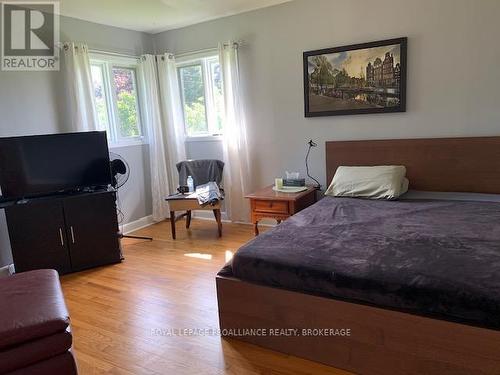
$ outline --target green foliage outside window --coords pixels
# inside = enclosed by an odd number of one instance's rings
[[[115,141],[120,138],[132,138],[141,136],[138,104],[136,87],[135,68],[111,66],[106,63],[94,63],[91,67],[91,71],[94,90],[95,107],[96,109],[99,128],[103,130],[107,130],[109,139]],[[111,73],[112,80],[112,84],[105,79],[107,73]],[[113,95],[111,90],[115,90]]]
[[[201,59],[189,65],[182,66],[178,68],[179,79],[183,103],[185,127],[188,136],[207,135],[222,134],[223,122],[224,100],[222,90],[222,73],[218,60],[213,57]]]
[[[191,134],[201,133],[205,132],[207,127],[206,122],[205,111],[204,98],[200,97],[195,101],[190,104],[192,105],[184,104],[184,110],[186,118],[186,122],[188,126],[188,132]]]
[[[120,128],[120,132],[122,137],[135,137],[140,135],[139,133],[138,124],[136,98],[135,94],[131,92],[123,91],[118,94],[117,100],[117,105],[119,121]]]
[[[205,101],[205,92],[201,65],[193,65],[180,68],[180,76],[182,83],[183,90],[184,108],[185,121],[188,134],[196,134],[205,133],[207,129]]]
[[[133,70],[125,68],[119,68],[115,67],[113,70],[113,75],[116,93],[118,118],[119,122],[119,131],[121,137],[135,137],[140,135],[139,131],[138,122],[137,103],[134,82]]]
[[[103,130],[107,129],[108,121],[108,115],[105,101],[102,99],[100,100],[96,99],[96,108],[98,119],[98,123]]]

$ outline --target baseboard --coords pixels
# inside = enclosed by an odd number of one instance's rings
[[[121,228],[123,233],[125,234],[141,229],[150,225],[154,223],[152,216],[153,215],[149,215],[147,216],[139,219],[122,225]]]
[[[212,212],[210,211],[206,211],[200,210],[202,211],[195,211],[194,214],[194,218],[205,220],[215,221],[215,219]],[[259,222],[259,226],[268,226],[272,227],[276,226],[276,221],[272,219],[264,219]],[[226,212],[221,212],[222,222],[230,223],[231,221],[229,220]],[[233,223],[238,224],[253,225],[252,223],[248,222],[242,222],[238,221]]]
[[[271,227],[275,227],[277,224],[276,220],[274,219],[269,219],[265,218],[259,221],[259,226]]]
[[[215,221],[214,215],[212,211],[202,210],[198,210],[200,211],[194,211],[193,213],[194,218],[205,220],[211,220]],[[221,218],[222,222],[229,222],[228,217],[226,212],[221,212]]]
[[[121,227],[123,234],[131,233],[132,232],[143,228],[153,224],[154,222],[152,218],[152,214],[142,218],[122,225]],[[193,218],[204,220],[215,221],[212,211],[199,210],[201,211],[193,211]],[[264,219],[258,223],[263,226],[276,226],[276,221],[269,219]],[[229,223],[231,222],[228,217],[226,212],[221,212],[221,216],[222,222]],[[238,224],[244,224],[249,225],[254,224],[247,222],[235,222]]]
[[[15,272],[14,265],[12,264],[8,264],[10,265],[7,265],[0,267],[0,277],[3,277],[13,275]]]

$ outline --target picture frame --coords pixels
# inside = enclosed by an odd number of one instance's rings
[[[406,37],[397,38],[303,52],[304,98],[305,117],[401,112],[406,112],[407,41]]]

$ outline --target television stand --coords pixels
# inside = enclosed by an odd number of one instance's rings
[[[21,272],[44,268],[55,269],[61,274],[69,273],[104,265],[121,262],[120,236],[116,211],[116,192],[111,189],[86,193],[48,196],[29,199],[26,203],[8,205],[5,209],[14,263],[16,272]]]

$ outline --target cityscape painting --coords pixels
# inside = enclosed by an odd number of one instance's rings
[[[406,52],[407,38],[394,39],[313,51],[304,52],[304,79],[305,117],[391,112],[404,112],[406,108]]]

